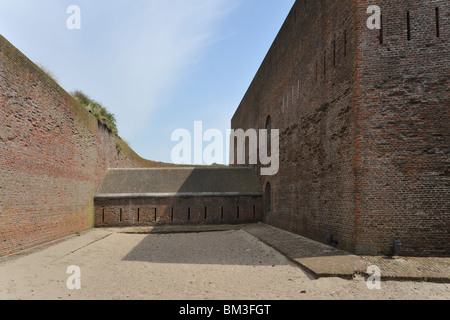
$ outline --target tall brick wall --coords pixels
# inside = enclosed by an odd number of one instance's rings
[[[357,121],[358,131],[355,147],[359,155],[355,166],[359,179],[356,187],[358,240],[362,248],[373,246],[370,250],[387,251],[395,238],[400,239],[404,245],[404,255],[450,255],[450,191],[449,187],[450,179],[449,161],[450,149],[450,52],[449,48],[450,28],[449,22],[450,2],[443,0],[426,1],[416,0],[377,1],[358,1],[359,23],[357,83],[358,89]],[[370,4],[379,5],[382,10],[382,42],[378,31],[372,31],[365,27],[365,9]]]
[[[280,169],[278,175],[261,177],[263,191],[269,182],[271,186],[271,212],[264,215],[264,221],[281,228],[298,233],[319,241],[325,241],[327,233],[339,236],[342,248],[353,250],[355,222],[354,217],[355,205],[353,192],[355,183],[353,142],[355,137],[354,112],[355,61],[357,36],[355,31],[356,9],[352,1],[308,1],[296,2],[232,120],[232,127],[265,129],[267,117],[271,117],[271,128],[280,130]]]
[[[0,257],[94,227],[94,194],[107,168],[112,167],[145,167],[157,165],[138,156],[125,144],[74,101],[71,96],[0,35]]]
[[[389,254],[394,240],[403,240],[405,255],[449,255],[449,180],[448,176],[449,136],[448,68],[449,64],[448,35],[448,1],[407,1],[297,0],[232,120],[232,129],[263,129],[270,115],[272,129],[280,129],[280,171],[276,176],[260,177],[263,189],[270,183],[271,211],[264,214],[264,221],[325,243],[328,235],[338,239],[340,248],[362,254]],[[379,4],[383,14],[383,44],[380,44],[380,31],[366,28],[368,5]],[[440,36],[436,38],[435,7],[440,7]],[[410,9],[411,40],[407,39],[406,18]]]

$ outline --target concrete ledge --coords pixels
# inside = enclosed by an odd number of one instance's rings
[[[149,198],[175,198],[198,197],[262,197],[263,193],[255,193],[233,192],[196,192],[198,193],[190,192],[186,192],[182,193],[128,193],[120,194],[122,193],[113,194],[96,194],[95,197],[96,200],[119,199],[126,199]]]
[[[360,274],[364,268],[363,262],[359,257],[338,249],[286,231],[260,223],[252,226],[247,226],[242,229],[254,236],[264,243],[274,248],[318,278],[323,277],[338,277],[346,279],[352,279],[355,274]]]

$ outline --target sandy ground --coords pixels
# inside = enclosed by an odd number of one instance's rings
[[[55,245],[24,255],[0,260],[0,299],[12,299],[115,300],[133,299],[138,300],[293,300],[316,299],[433,299],[450,300],[450,284],[381,281],[381,290],[369,290],[363,277],[350,280],[335,278],[314,279],[278,252],[262,243],[256,238],[241,230],[204,233],[156,235],[152,234],[125,234],[110,230],[94,229]],[[72,264],[81,268],[81,290],[68,290],[66,283],[70,275],[65,272]]]

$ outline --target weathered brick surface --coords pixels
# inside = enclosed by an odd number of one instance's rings
[[[271,116],[272,128],[280,130],[280,171],[276,176],[261,177],[263,191],[268,181],[272,186],[272,211],[264,215],[264,221],[275,226],[298,233],[319,241],[324,241],[327,233],[339,235],[342,248],[351,250],[354,243],[354,192],[355,177],[353,167],[354,158],[353,145],[355,133],[353,101],[356,65],[355,60],[356,51],[355,8],[353,1],[297,1],[251,85],[232,121],[232,128],[249,128],[264,129],[267,117]]]
[[[232,122],[233,129],[265,128],[267,117],[271,116],[272,128],[280,130],[280,170],[278,175],[260,178],[264,190],[267,182],[271,184],[271,211],[264,214],[264,222],[325,243],[327,234],[339,239],[339,248],[362,254],[389,254],[394,240],[402,239],[405,255],[450,255],[449,222],[449,104],[448,85],[449,71],[448,28],[449,1],[384,1],[326,0],[320,1],[298,0],[294,6],[234,116]],[[368,5],[380,4],[383,15],[383,41],[380,45],[380,31],[366,28]],[[410,11],[411,41],[407,37],[407,11]],[[437,38],[435,18],[439,6],[440,34]]]
[[[79,105],[60,87],[5,39],[0,36],[0,256],[11,254],[33,246],[63,237],[92,227],[94,223],[94,208],[93,197],[97,187],[108,167],[144,167],[152,164],[140,158]]]
[[[449,187],[450,121],[449,69],[450,63],[449,38],[449,25],[450,3],[446,1],[428,1],[412,0],[385,1],[358,1],[359,22],[357,27],[361,38],[358,42],[357,97],[357,118],[358,134],[354,143],[358,156],[355,168],[359,178],[356,186],[358,240],[361,245],[374,244],[377,251],[387,251],[395,238],[401,239],[405,247],[403,253],[407,255],[450,255],[449,227],[450,223],[450,191]],[[376,4],[381,7],[383,15],[383,40],[380,44],[378,31],[372,31],[364,27],[365,19],[364,9],[370,4]],[[439,8],[439,37],[437,37],[436,8]],[[408,40],[408,11],[410,22],[410,40]]]
[[[199,224],[234,224],[260,221],[262,214],[262,204],[261,197],[163,197],[159,198],[156,197],[152,198],[118,199],[105,199],[95,200],[95,227],[110,227],[172,225]]]

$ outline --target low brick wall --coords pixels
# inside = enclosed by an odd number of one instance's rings
[[[177,224],[232,224],[256,222],[261,220],[263,207],[262,197],[156,197],[150,198],[110,199],[95,199],[95,227],[147,226]]]

